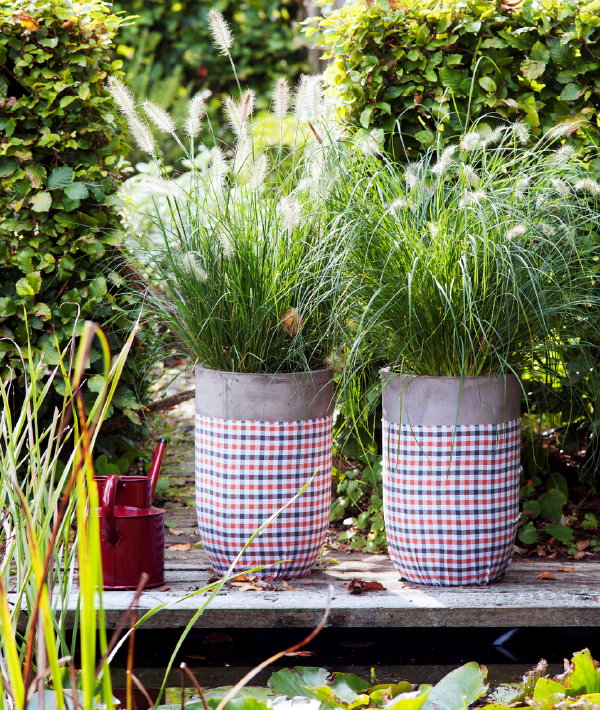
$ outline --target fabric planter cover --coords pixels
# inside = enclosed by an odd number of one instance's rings
[[[395,374],[383,369],[383,448],[384,512],[390,557],[404,580],[431,585],[457,585],[488,584],[504,575],[510,564],[519,512],[520,452],[520,386],[516,377],[417,377]]]
[[[200,535],[214,571],[223,575],[256,529],[292,498],[310,480],[307,489],[295,500],[254,540],[236,565],[235,572],[242,572],[259,565],[271,565],[253,574],[265,579],[300,577],[309,574],[319,554],[328,525],[331,489],[332,443],[332,403],[334,391],[330,369],[309,373],[268,375],[220,372],[198,367],[196,371],[196,498]]]

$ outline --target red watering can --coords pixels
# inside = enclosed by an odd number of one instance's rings
[[[147,476],[98,476],[93,479],[97,482],[100,504],[100,527],[104,589],[136,589],[143,573],[148,574],[147,588],[164,585],[164,510],[151,506],[166,446],[165,439],[160,438]]]

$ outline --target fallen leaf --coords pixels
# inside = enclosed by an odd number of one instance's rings
[[[290,585],[285,581],[282,581],[282,586],[285,590],[290,591],[296,591],[296,588]]]
[[[561,572],[566,572],[568,573],[573,572],[577,569],[574,567],[565,567],[558,570]]]
[[[308,585],[313,584],[313,580],[303,580],[301,583],[304,585]]]
[[[381,583],[374,581],[367,581],[355,578],[345,584],[347,591],[352,594],[360,594],[366,591],[372,591],[387,590]]]
[[[21,10],[13,19],[19,20],[21,25],[28,31],[37,31],[40,27],[40,23],[35,20],[30,16]]]
[[[552,572],[548,571],[542,571],[537,575],[537,579],[542,580],[556,580],[555,576]]]
[[[590,544],[590,539],[586,540],[577,541],[576,544],[578,551],[582,551],[588,548]]]
[[[584,558],[590,553],[586,553],[588,552],[582,550],[582,551],[577,552],[574,556],[575,561],[576,560],[579,560]]]
[[[170,591],[171,588],[167,586],[157,590],[160,592],[165,592]]]
[[[179,543],[177,544],[172,544],[167,548],[171,551],[185,552],[190,550],[192,546],[191,543]]]
[[[288,308],[280,320],[282,330],[288,335],[293,336],[297,335],[302,329],[304,324],[304,321],[295,308]]]

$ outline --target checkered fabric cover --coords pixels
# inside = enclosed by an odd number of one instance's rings
[[[283,564],[265,569],[255,574],[264,579],[300,577],[309,574],[317,558],[327,530],[331,492],[332,444],[332,418],[279,422],[224,420],[196,415],[196,497],[200,534],[211,563],[216,573],[223,574],[250,537],[263,522],[291,499],[314,474],[314,478],[304,493],[279,515],[251,545],[242,557],[236,568],[240,572],[255,566],[289,560]]]
[[[509,567],[519,511],[520,441],[520,418],[500,424],[443,426],[403,425],[383,421],[384,441],[384,511],[390,556],[404,580],[431,585],[454,585],[487,584],[501,577]]]

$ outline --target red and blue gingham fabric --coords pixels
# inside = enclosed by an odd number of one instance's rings
[[[520,418],[501,424],[441,426],[403,425],[383,421],[384,441],[384,509],[389,553],[404,580],[431,585],[456,585],[487,584],[503,576],[510,563],[519,511],[520,444]]]
[[[260,525],[294,496],[308,480],[312,480],[305,492],[280,514],[250,546],[236,566],[237,573],[259,565],[271,565],[284,559],[288,562],[265,569],[255,574],[264,579],[290,578],[308,575],[318,557],[328,526],[331,489],[332,447],[332,418],[282,422],[225,420],[196,415],[196,498],[200,535],[213,568],[219,574],[225,573],[233,560]]]

